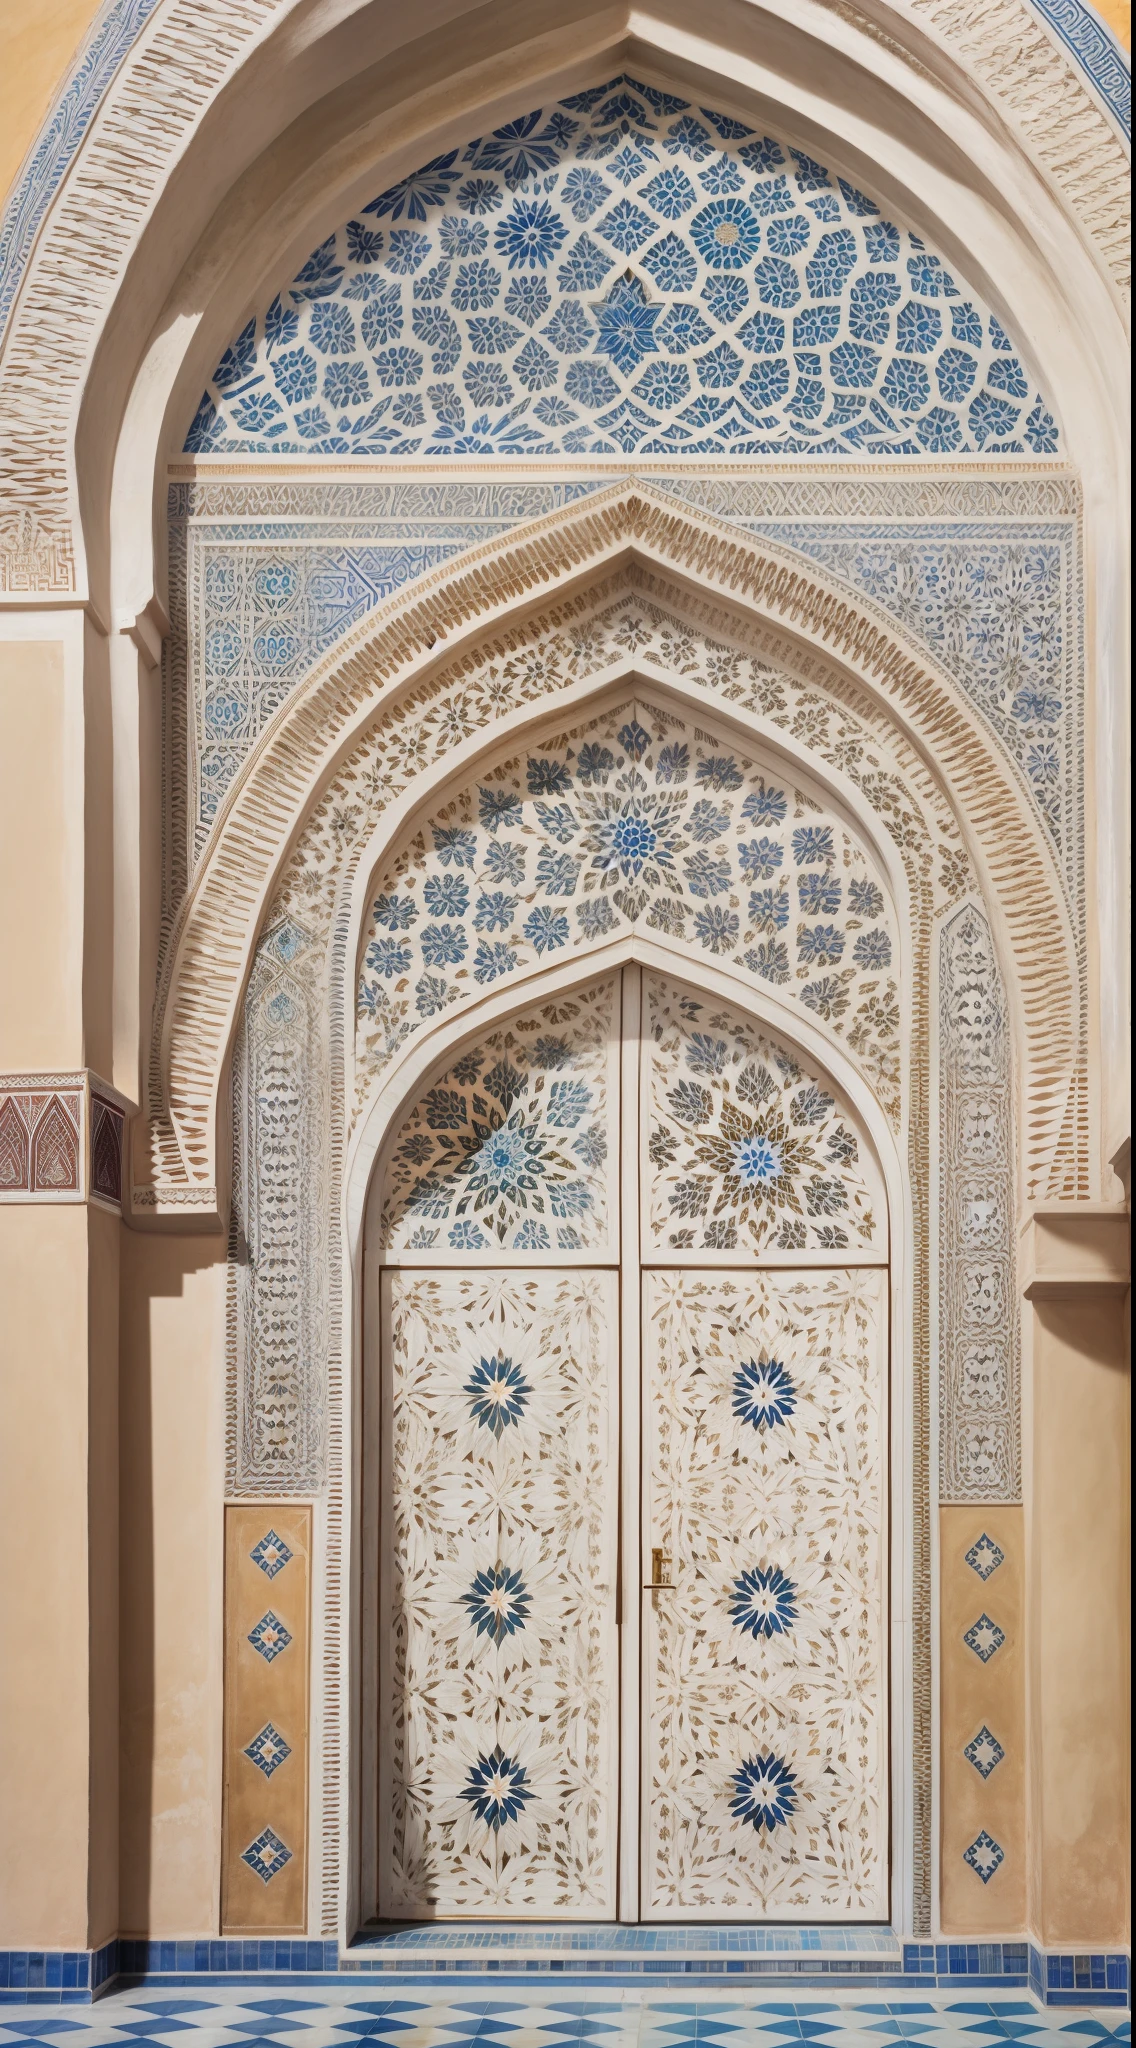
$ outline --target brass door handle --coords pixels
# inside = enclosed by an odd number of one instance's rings
[[[671,1574],[671,1557],[663,1547],[653,1547],[651,1553],[651,1567],[652,1575],[648,1590],[672,1589],[673,1585]]]

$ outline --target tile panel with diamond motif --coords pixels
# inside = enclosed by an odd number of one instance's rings
[[[985,1781],[1005,1756],[1005,1750],[986,1725],[981,1729],[964,1748],[963,1754]]]
[[[984,1885],[988,1883],[1005,1859],[1005,1852],[984,1828],[963,1853],[963,1860],[979,1877]]]
[[[292,1859],[292,1852],[269,1826],[243,1851],[241,1860],[266,1884]]]
[[[1001,1548],[985,1531],[965,1554],[965,1561],[985,1583],[1004,1561],[1005,1553]]]
[[[291,1560],[293,1554],[286,1543],[271,1528],[254,1547],[250,1553],[252,1559],[271,1581]]]
[[[270,1663],[288,1647],[292,1640],[291,1634],[282,1621],[269,1609],[250,1632],[247,1639],[255,1650]]]
[[[269,1721],[244,1749],[243,1753],[263,1774],[266,1779],[270,1778],[292,1753],[290,1745]]]
[[[1002,1646],[1006,1640],[1004,1631],[984,1612],[963,1635],[963,1640],[985,1665]]]

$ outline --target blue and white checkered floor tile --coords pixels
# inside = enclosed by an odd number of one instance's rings
[[[249,1995],[132,1991],[110,1994],[90,2008],[33,2006],[0,2008],[0,2048],[129,2048],[150,2041],[164,2048],[247,2048],[254,2042],[281,2044],[279,2048],[352,2048],[363,2041],[380,2048],[519,2048],[566,2048],[577,2041],[599,2048],[681,2048],[694,2042],[716,2048],[786,2048],[793,2042],[817,2043],[819,2048],[888,2048],[901,2041],[923,2048],[995,2048],[1010,2042],[1025,2048],[1096,2048],[1130,2042],[1129,2021],[1114,2011],[1043,2012],[1022,1996],[987,2001],[951,1998],[772,1998],[652,1995],[630,1991],[571,1996],[522,1990],[512,1995],[456,1995],[407,1990],[380,1998],[341,1990],[265,1996],[249,1986]]]
[[[720,2048],[786,2048],[794,2042],[818,2043],[818,2048],[888,2048],[902,2041],[923,2048],[998,2048],[1010,2042],[1025,2048],[1099,2048],[1130,2042],[1128,2018],[1113,2011],[1044,2012],[1020,1994],[987,2001],[949,1997],[856,1998],[665,1995],[629,1990],[573,1995],[524,1989],[512,1993],[458,1995],[407,1988],[381,1997],[334,1988],[268,1996],[250,1984],[244,1996],[233,1986],[221,1991],[133,1990],[110,1994],[91,2007],[0,2007],[0,2048],[117,2048],[150,2041],[164,2048],[249,2048],[253,2042],[280,2044],[280,2048],[351,2048],[364,2041],[378,2048],[523,2048],[568,2048],[568,2043],[591,2043],[593,2048],[681,2048],[694,2042]]]

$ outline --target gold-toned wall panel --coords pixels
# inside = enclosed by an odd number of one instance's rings
[[[1027,1897],[1024,1593],[1024,1510],[1020,1505],[972,1505],[941,1508],[941,1846],[940,1913],[944,1934],[1009,1934],[1024,1929]]]
[[[225,1671],[225,1755],[222,1932],[304,1932],[307,1858],[308,1699],[311,1510],[305,1505],[260,1503],[226,1508]]]

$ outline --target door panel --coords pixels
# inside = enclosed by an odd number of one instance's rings
[[[884,1920],[888,1916],[884,1498],[886,1274],[864,1268],[774,1273],[658,1272],[644,1275],[644,1548],[669,1554],[671,1589],[643,1593],[643,1797],[641,1909],[645,1919],[743,1919]]]
[[[380,1914],[390,1917],[497,1916],[602,1918],[614,1915],[618,1755],[618,1650],[615,1611],[619,1417],[618,1276],[612,1271],[395,1271],[383,1275],[384,1385],[380,1618]]]
[[[735,1008],[655,975],[645,975],[641,1097],[642,1187],[642,1255],[645,1262],[703,1268],[756,1256],[813,1268],[827,1258],[884,1260],[887,1250],[887,1209],[879,1169],[858,1136],[855,1117],[830,1078],[808,1067],[802,1055],[771,1038]]]

